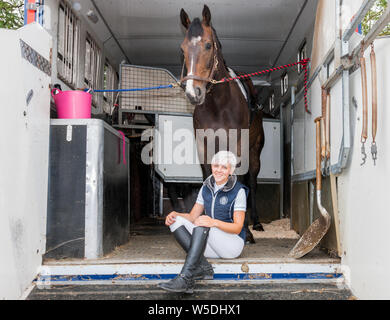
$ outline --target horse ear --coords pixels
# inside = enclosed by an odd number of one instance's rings
[[[203,18],[203,22],[204,22],[206,26],[210,26],[211,18],[211,13],[209,7],[206,5],[204,5],[203,12],[202,11]]]
[[[180,16],[182,25],[186,28],[184,29],[188,29],[191,23],[190,18],[189,20],[188,14],[183,10],[185,9],[181,9]]]

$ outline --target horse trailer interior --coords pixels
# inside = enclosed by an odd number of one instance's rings
[[[0,55],[4,70],[0,90],[3,114],[1,121],[0,241],[2,245],[0,268],[0,299],[45,299],[42,288],[59,285],[97,283],[140,283],[166,279],[179,272],[185,256],[163,221],[170,211],[190,212],[203,180],[200,164],[183,158],[180,164],[164,160],[185,145],[192,159],[198,158],[193,134],[183,140],[175,139],[175,131],[193,132],[193,107],[182,88],[170,85],[181,79],[184,70],[180,47],[186,33],[180,22],[180,9],[184,8],[191,18],[201,17],[204,3],[200,1],[116,0],[41,0],[38,6],[34,1],[26,0],[25,26],[17,30],[0,29],[3,46]],[[216,282],[246,281],[251,284],[277,281],[331,283],[360,299],[388,299],[390,258],[387,254],[389,216],[386,207],[389,150],[390,140],[385,124],[390,115],[385,108],[389,103],[390,37],[378,35],[390,21],[389,6],[365,36],[358,28],[364,17],[375,4],[375,0],[216,0],[208,4],[226,64],[241,75],[273,69],[251,78],[257,93],[256,107],[264,113],[265,146],[261,154],[261,170],[257,178],[256,202],[264,232],[251,230],[256,243],[247,243],[241,256],[231,260],[212,259]],[[92,89],[92,119],[59,119],[52,91]],[[330,228],[315,249],[299,260],[288,255],[300,238],[321,215],[321,201],[331,218]],[[322,115],[322,193],[316,190],[316,125],[314,120]],[[154,87],[166,85],[165,89],[131,92],[126,89]],[[378,108],[376,121],[371,109],[376,91]],[[373,79],[373,51],[378,70],[377,79]],[[361,134],[365,127],[368,133],[367,143],[362,145]],[[302,64],[286,66],[310,58],[308,69]],[[366,69],[368,76],[366,83],[362,85],[362,69]],[[368,89],[368,99],[361,93]],[[368,68],[360,68],[364,60]]]

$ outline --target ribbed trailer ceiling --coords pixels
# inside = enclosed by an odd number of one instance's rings
[[[298,28],[304,32],[313,24],[317,0],[240,0],[214,0],[206,3],[210,8],[212,16],[212,21],[223,47],[223,53],[228,65],[242,72],[252,72],[272,66],[275,62],[283,63],[295,53],[290,50],[297,47],[291,41],[303,41],[297,37]],[[167,68],[176,75],[180,74],[181,68],[180,52],[179,48],[184,36],[184,31],[180,23],[180,9],[184,8],[191,18],[200,17],[205,1],[165,0],[94,0],[95,4],[101,13],[132,64]]]

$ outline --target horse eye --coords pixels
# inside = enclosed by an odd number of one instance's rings
[[[209,50],[212,48],[212,44],[210,43],[206,43],[206,49]]]

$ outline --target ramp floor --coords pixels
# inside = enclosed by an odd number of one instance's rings
[[[48,272],[47,286],[37,283],[28,298],[30,300],[100,300],[191,300],[195,299],[206,300],[344,300],[353,298],[349,289],[345,287],[343,279],[338,269],[341,260],[332,257],[318,248],[300,260],[288,258],[288,253],[296,243],[299,237],[293,234],[276,232],[265,227],[266,233],[254,233],[256,244],[247,244],[239,259],[229,260],[208,259],[213,265],[215,273],[214,280],[197,282],[195,293],[191,295],[167,293],[156,286],[158,281],[171,279],[179,272],[186,255],[175,241],[168,228],[161,221],[151,220],[141,224],[133,225],[128,243],[118,247],[114,251],[100,259],[93,260],[77,259],[45,260],[43,268]]]
[[[198,284],[193,294],[187,294],[169,293],[157,287],[157,283],[122,285],[70,285],[56,286],[46,289],[40,289],[36,286],[27,299],[30,300],[238,300],[236,301],[245,300],[350,300],[355,299],[349,289],[332,284],[324,283],[309,283],[305,284],[301,283],[264,283],[260,284],[240,283],[235,283],[215,284],[204,282]]]
[[[179,245],[177,244],[169,230],[161,221],[150,220],[141,224],[133,225],[128,243],[118,247],[112,252],[99,259],[93,260],[75,259],[45,260],[44,265],[99,264],[115,263],[144,262],[148,263],[155,262],[177,262],[185,260],[185,253]],[[238,259],[231,260],[231,262],[236,263],[254,262],[259,263],[316,263],[322,264],[327,263],[339,263],[341,259],[331,257],[325,252],[317,248],[309,254],[301,259],[297,260],[289,258],[288,254],[297,242],[298,237],[291,236],[282,238],[278,238],[278,233],[268,231],[268,233],[262,233],[254,232],[256,243],[246,245],[242,254]],[[229,260],[210,259],[211,263],[229,262]]]

